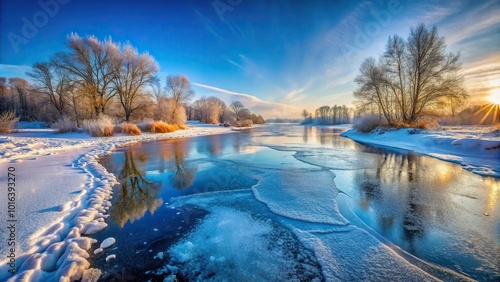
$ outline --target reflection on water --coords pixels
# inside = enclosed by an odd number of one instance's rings
[[[198,138],[161,141],[148,143],[121,149],[112,154],[101,159],[101,163],[111,172],[116,175],[120,184],[115,189],[111,211],[111,215],[117,225],[121,227],[142,218],[149,211],[150,215],[166,201],[173,197],[187,195],[195,193],[235,189],[250,188],[257,180],[242,176],[237,167],[230,163],[215,160],[226,154],[236,154],[249,148],[248,138],[239,134],[229,134],[224,136],[210,136]]]
[[[334,170],[336,186],[351,197],[349,204],[354,214],[374,231],[413,255],[428,261],[468,275],[481,281],[500,281],[500,211],[498,206],[500,195],[500,179],[479,176],[465,170],[459,165],[412,153],[402,150],[363,145],[339,136],[338,130],[332,127],[290,126],[275,126],[274,131],[283,133],[269,136],[264,133],[258,139],[260,144],[278,145],[285,144],[295,151],[303,152],[295,155],[301,160]]]
[[[241,164],[247,162],[280,162],[279,158],[268,151],[259,149],[253,143],[297,152],[296,158],[308,163],[334,170],[336,186],[351,197],[349,204],[354,214],[374,231],[413,255],[425,260],[471,276],[480,280],[498,280],[500,276],[500,211],[498,207],[500,194],[500,180],[476,175],[464,170],[458,165],[404,151],[363,145],[339,136],[339,130],[331,127],[269,125],[268,127],[243,133],[153,142],[122,149],[102,159],[103,166],[118,176],[121,184],[115,192],[111,213],[118,226],[123,227],[124,234],[135,232],[133,221],[164,222],[157,214],[170,214],[162,204],[172,197],[230,189],[248,189],[257,183],[258,175],[252,176],[242,172]],[[155,212],[155,216],[148,216],[146,211]]]
[[[161,186],[161,183],[154,183],[145,179],[144,174],[137,166],[134,156],[134,151],[128,151],[124,153],[125,158],[123,162],[123,166],[118,175],[118,177],[120,184],[115,191],[115,195],[113,198],[113,203],[111,211],[111,216],[122,228],[127,221],[133,222],[134,220],[142,218],[144,214],[148,211],[152,214],[163,203],[162,199],[157,197]]]

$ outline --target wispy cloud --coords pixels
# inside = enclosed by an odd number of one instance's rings
[[[14,65],[0,64],[0,77],[16,77],[28,79],[29,78],[26,74],[26,72],[28,72],[32,71],[32,67],[31,66],[23,65]]]
[[[262,100],[257,97],[253,95],[237,92],[232,91],[217,87],[199,83],[193,82],[193,85],[210,91],[203,94],[208,95],[212,95],[217,97],[229,104],[233,101],[240,101],[248,108],[253,112],[260,114],[267,118],[276,117],[296,117],[300,116],[300,110],[296,107],[290,105],[270,102]]]
[[[462,12],[455,16],[448,19],[444,19],[442,24],[440,25],[446,32],[448,45],[455,44],[474,36],[490,31],[498,27],[500,20],[499,16],[500,10],[500,5],[497,0],[489,0],[491,1],[478,2],[482,4],[474,8],[464,7],[463,8]]]
[[[237,63],[230,59],[226,59],[229,63],[240,68],[244,68],[243,67],[242,65]]]

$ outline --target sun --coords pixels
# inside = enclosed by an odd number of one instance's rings
[[[491,93],[489,99],[490,102],[497,105],[500,105],[500,88],[495,88]]]

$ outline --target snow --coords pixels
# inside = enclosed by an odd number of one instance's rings
[[[252,188],[254,192],[256,199],[264,203],[275,213],[288,218],[305,221],[319,223],[327,223],[341,225],[346,225],[348,222],[339,214],[336,204],[336,198],[338,191],[333,180],[335,175],[327,170],[312,171],[305,173],[299,170],[276,171],[267,172],[258,184]],[[314,185],[317,183],[321,183],[321,185]],[[297,187],[302,187],[302,189],[297,189]]]
[[[113,255],[108,255],[105,260],[107,261],[105,262],[108,262],[114,259],[116,259],[116,255],[112,254]]]
[[[357,142],[407,150],[415,152],[462,165],[465,169],[484,176],[489,176],[500,177],[500,134],[498,130],[492,131],[492,127],[450,127],[439,130],[431,130],[427,131],[414,129],[384,130],[380,128],[370,133],[361,133],[352,129],[340,134]]]
[[[103,241],[100,246],[101,249],[105,249],[108,248],[114,244],[115,244],[116,241],[117,240],[111,237],[109,238],[108,238],[104,240]]]
[[[290,231],[288,237],[272,220],[261,217],[258,213],[262,207],[257,201],[253,200],[251,191],[245,190],[233,191],[207,193],[177,198],[173,205],[177,206],[186,204],[197,205],[211,212],[196,229],[175,245],[167,250],[171,258],[164,267],[152,272],[170,275],[181,274],[189,279],[208,281],[268,281],[275,280],[280,277],[284,281],[322,281],[319,269],[319,265],[315,264],[313,254],[298,244]]]
[[[157,253],[154,257],[166,264],[150,273],[166,275],[172,282],[181,271],[184,277],[208,280],[272,280],[279,276],[290,281],[294,279],[311,281],[386,280],[430,281],[435,279],[365,231],[350,224],[340,213],[337,201],[338,191],[331,169],[371,167],[373,161],[368,153],[361,152],[355,157],[338,149],[306,148],[296,153],[293,144],[282,144],[282,148],[277,147],[273,149],[261,146],[249,146],[247,155],[223,155],[222,160],[242,163],[241,172],[258,177],[258,183],[249,189],[206,193],[172,199],[170,206],[195,205],[210,211],[197,227],[169,249]],[[97,241],[84,236],[98,232],[107,227],[106,220],[111,203],[112,189],[118,180],[97,162],[97,158],[111,152],[119,147],[141,142],[213,134],[228,133],[232,129],[216,126],[190,124],[192,129],[165,134],[150,134],[96,138],[80,133],[57,134],[48,129],[24,129],[12,135],[0,135],[0,171],[6,171],[9,166],[16,166],[17,188],[17,218],[22,225],[17,234],[17,275],[10,277],[6,260],[0,261],[0,281],[40,281],[69,280],[95,281],[100,274],[99,270],[89,269],[88,252]],[[498,163],[499,149],[489,149],[500,146],[499,136],[485,132],[480,134],[459,130],[452,132],[422,132],[410,135],[408,130],[390,131],[383,133],[361,134],[350,130],[344,135],[357,141],[411,150],[459,163],[477,173],[499,176],[500,171]],[[107,238],[94,253],[102,252],[116,242],[113,238]],[[6,243],[0,246],[0,253],[6,253]],[[5,202],[6,193],[1,193],[0,201]],[[106,256],[106,261],[114,259],[115,255]],[[307,153],[314,149],[316,154]]]
[[[194,125],[188,129],[165,134],[145,134],[138,136],[121,136],[101,138],[95,138],[83,133],[73,133],[59,134],[50,129],[21,129],[19,133],[8,135],[0,135],[0,170],[5,172],[10,165],[16,167],[16,218],[21,227],[16,230],[16,275],[11,277],[6,259],[2,257],[0,263],[0,281],[11,280],[48,281],[56,278],[64,280],[80,280],[89,268],[88,252],[95,240],[81,236],[98,232],[107,226],[105,222],[112,195],[112,187],[117,183],[115,176],[108,172],[97,161],[98,157],[108,154],[119,147],[142,142],[174,138],[180,138],[232,132],[230,128],[206,125],[202,126]],[[0,202],[7,202],[7,193],[0,193]],[[7,244],[1,244],[0,253],[7,254]],[[6,213],[2,213],[2,222],[6,222]],[[6,241],[6,234],[2,232],[1,239]],[[0,182],[5,183],[5,176],[1,175]]]

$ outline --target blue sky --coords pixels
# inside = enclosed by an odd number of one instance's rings
[[[370,56],[378,57],[384,50],[384,46],[389,35],[398,34],[406,38],[411,27],[421,22],[437,26],[440,33],[446,37],[449,51],[461,51],[465,81],[473,102],[486,101],[489,94],[500,86],[500,1],[399,1],[395,0],[373,1],[268,1],[232,0],[180,1],[161,0],[129,1],[64,0],[17,1],[0,0],[0,76],[23,76],[33,63],[48,60],[55,52],[63,50],[66,36],[73,31],[81,35],[94,35],[101,39],[110,36],[116,41],[129,41],[142,52],[147,50],[160,64],[159,75],[163,82],[167,74],[184,74],[190,79],[198,96],[215,95],[229,102],[238,99],[252,109],[268,117],[297,117],[301,109],[313,110],[322,105],[351,104],[353,100],[352,92],[356,86],[353,80],[363,59]],[[36,31],[28,28],[26,22],[34,24]],[[40,3],[46,3],[50,9],[46,12]]]

